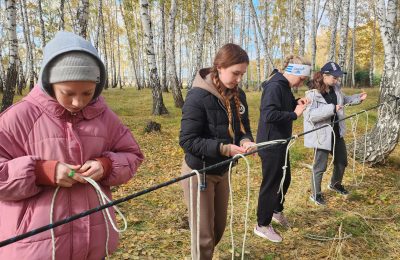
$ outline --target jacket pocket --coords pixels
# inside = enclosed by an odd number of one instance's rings
[[[26,232],[29,225],[29,220],[30,220],[32,216],[33,210],[35,204],[35,200],[29,199],[27,200],[25,200],[24,205],[21,210],[21,213],[18,220],[17,225],[16,234],[19,235]]]

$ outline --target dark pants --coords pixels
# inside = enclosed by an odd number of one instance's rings
[[[263,179],[261,184],[258,202],[257,217],[258,226],[266,226],[270,224],[272,219],[273,213],[281,212],[285,208],[283,207],[284,199],[281,204],[282,194],[281,192],[278,193],[280,183],[283,176],[283,167],[285,163],[286,146],[281,146],[283,147],[272,149],[266,149],[260,157],[262,162],[262,169]],[[286,175],[283,187],[283,193],[286,194],[290,184],[291,179],[290,162],[288,159],[288,166],[286,170]]]
[[[331,179],[330,185],[341,184],[344,175],[345,169],[348,163],[347,158],[347,153],[346,146],[345,142],[343,138],[337,138],[336,143],[334,148],[335,154],[333,165],[334,165],[333,172]],[[331,151],[321,149],[317,149],[315,156],[315,161],[313,167],[313,174],[311,180],[312,193],[315,197],[316,194],[321,194],[321,184],[323,175],[327,168],[328,160],[328,155],[333,152]]]

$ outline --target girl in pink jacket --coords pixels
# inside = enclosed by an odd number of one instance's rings
[[[52,221],[57,221],[98,206],[99,202],[96,191],[84,178],[90,178],[98,183],[103,192],[111,199],[110,186],[116,186],[127,182],[132,178],[143,159],[143,155],[130,131],[109,108],[100,94],[105,84],[106,76],[105,67],[91,43],[72,33],[59,32],[44,49],[44,57],[38,85],[20,102],[14,105],[0,115],[0,241],[22,234],[50,223],[50,211],[53,204]],[[105,219],[101,211],[54,228],[54,247],[50,231],[46,231],[0,248],[0,259],[52,259],[53,247],[56,259],[101,259],[106,256],[106,243],[110,254],[117,248],[118,234]],[[52,199],[57,187],[60,187],[53,203]],[[114,213],[110,210],[112,217],[115,221]]]

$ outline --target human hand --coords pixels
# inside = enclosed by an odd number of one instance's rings
[[[300,117],[305,109],[306,107],[306,105],[302,105],[301,104],[297,105],[294,111],[296,113],[297,117]]]
[[[104,169],[100,161],[94,160],[88,160],[82,165],[78,171],[83,177],[88,177],[94,180],[95,181],[99,181],[104,175]]]
[[[246,153],[248,152],[252,152],[256,150],[257,148],[255,143],[250,141],[246,142],[245,142],[240,146],[243,148],[244,148]],[[256,153],[252,154],[255,155],[255,154]]]
[[[78,165],[72,165],[60,162],[58,162],[56,166],[55,173],[55,182],[58,186],[63,187],[70,187],[77,182],[83,183],[87,183],[86,182],[77,172],[80,168],[82,166]]]
[[[304,97],[297,100],[297,102],[298,105],[307,105],[311,102],[310,101],[308,98]]]
[[[344,107],[340,105],[336,105],[336,112],[343,108]]]
[[[232,144],[228,145],[230,146],[230,150],[229,155],[231,156],[235,156],[237,154],[242,154],[246,152],[246,149],[242,147]]]
[[[367,93],[363,91],[364,92],[360,93],[360,100],[363,101],[367,98]]]

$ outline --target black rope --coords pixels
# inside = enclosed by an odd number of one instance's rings
[[[0,242],[0,248],[10,244],[35,235],[73,221],[110,207],[117,205],[121,203],[135,198],[159,189],[165,187],[183,180],[193,176],[197,174],[193,172],[188,174],[175,178],[163,183],[159,184],[117,200],[112,201],[106,204],[99,206],[69,217],[41,227],[37,228],[25,233]],[[257,149],[253,151],[242,154],[245,156],[256,153],[261,150],[265,149],[272,146],[279,145],[287,143],[291,140],[318,130],[328,126],[329,125],[325,125],[300,134],[296,136],[292,136],[283,141],[276,143],[262,145]],[[400,99],[398,96],[395,99],[384,102],[377,105],[353,114],[344,118],[337,120],[331,123],[331,125],[348,119],[364,112],[375,109],[387,103]],[[242,157],[238,157],[236,158],[232,158],[199,170],[197,171],[200,173],[215,169],[215,168],[226,165],[237,160]]]

